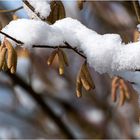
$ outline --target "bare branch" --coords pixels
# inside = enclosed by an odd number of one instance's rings
[[[26,83],[19,77],[16,75],[12,75],[14,74],[7,73],[7,74],[11,79],[13,83],[22,87],[36,102],[40,107],[45,114],[49,116],[50,116],[60,129],[67,137],[67,138],[74,139],[75,137],[74,135],[68,127],[62,120],[51,108],[43,99],[40,95],[40,94],[34,91],[31,86],[30,86]]]
[[[82,53],[77,50],[77,48],[74,48],[66,42],[65,41],[66,46],[54,46],[40,45],[33,45],[33,48],[50,48],[54,49],[59,48],[71,49],[72,50],[85,59],[86,59],[86,56],[82,54]]]

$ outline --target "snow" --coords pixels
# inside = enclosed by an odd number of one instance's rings
[[[140,67],[140,63],[139,59],[140,55],[140,42],[131,43],[127,44],[122,43],[122,41],[120,35],[116,34],[106,34],[102,35],[98,34],[94,31],[88,28],[82,24],[77,20],[70,18],[66,18],[56,22],[52,25],[48,25],[48,24],[42,21],[37,20],[21,19],[14,21],[10,22],[2,31],[19,40],[25,43],[26,44],[22,47],[27,47],[31,48],[33,44],[38,45],[43,45],[56,46],[63,45],[65,41],[71,45],[71,46],[76,47],[80,50],[82,50],[87,57],[88,62],[91,67],[95,67],[93,68],[100,73],[111,73],[119,71],[133,70],[137,68],[138,70]]]
[[[59,36],[60,32],[59,30],[55,30],[46,23],[38,20],[18,19],[20,20],[10,22],[10,24],[5,27],[2,31],[25,43],[26,48],[27,47],[31,47],[33,44],[40,45],[45,45],[43,44],[52,45],[57,45],[62,44],[63,46],[62,40],[63,40],[61,36],[60,35]],[[53,41],[52,39],[53,37]]]
[[[51,11],[50,4],[50,0],[26,0],[34,7],[36,15],[38,13],[39,13],[42,19],[43,18],[47,18],[49,15]],[[34,16],[34,14],[24,3],[23,5],[29,16],[30,17]]]

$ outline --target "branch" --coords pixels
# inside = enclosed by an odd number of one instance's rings
[[[18,44],[19,44],[23,45],[24,43],[19,40],[16,39],[5,33],[1,31],[0,30],[0,34],[2,34],[8,38],[12,40]]]
[[[132,1],[133,5],[137,18],[137,19],[140,24],[140,11],[139,2],[137,1],[133,1],[135,0]]]
[[[85,59],[86,59],[86,56],[82,54],[82,53],[77,50],[77,48],[73,48],[71,45],[66,42],[65,41],[66,46],[54,46],[40,45],[34,45],[31,47],[36,48],[50,48],[54,49],[59,48],[71,49],[72,50]]]
[[[40,13],[36,13],[35,10],[35,9],[27,0],[23,0],[23,3],[35,14],[36,14],[38,18],[44,21],[45,21],[45,18],[41,18]]]
[[[0,13],[6,13],[11,12],[15,12],[19,10],[23,9],[23,6],[20,7],[15,9],[9,10],[0,10]]]
[[[76,138],[75,137],[71,131],[57,114],[51,109],[49,105],[47,105],[47,104],[40,95],[40,94],[34,91],[31,86],[30,86],[26,83],[19,77],[17,75],[13,75],[9,73],[6,74],[11,78],[11,79],[13,83],[22,87],[36,102],[40,107],[45,114],[49,116],[49,117],[53,119],[53,120],[64,134],[69,138],[72,139]]]

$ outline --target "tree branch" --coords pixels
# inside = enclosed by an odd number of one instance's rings
[[[15,12],[19,10],[23,9],[23,6],[20,7],[15,9],[9,10],[0,10],[0,13],[6,13],[11,12]]]
[[[1,31],[0,30],[0,34],[2,34],[8,38],[12,40],[18,44],[19,44],[23,45],[24,43],[19,40],[16,39],[5,33]]]
[[[7,74],[11,79],[14,84],[19,85],[33,98],[40,107],[45,114],[49,116],[49,117],[53,119],[53,120],[64,134],[68,137],[66,138],[74,139],[75,137],[74,135],[68,127],[56,113],[51,109],[49,105],[47,105],[47,104],[40,95],[40,94],[34,91],[31,86],[30,86],[26,83],[19,77],[16,75],[12,75],[14,74],[7,73]]]
[[[40,45],[34,45],[31,47],[36,48],[50,48],[54,49],[59,48],[71,49],[72,50],[85,59],[86,59],[86,56],[82,54],[82,53],[77,50],[77,48],[73,48],[71,45],[66,42],[64,44],[67,46],[54,46]]]
[[[133,1],[135,0],[132,1],[133,5],[137,18],[137,19],[140,24],[140,11],[139,2],[137,1]]]
[[[36,13],[35,10],[35,9],[27,0],[23,0],[23,3],[35,14],[36,14],[38,18],[44,21],[45,21],[45,18],[41,18],[40,13]]]

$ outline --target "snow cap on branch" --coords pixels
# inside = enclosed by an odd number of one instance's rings
[[[78,21],[71,18],[66,18],[56,22],[56,23],[52,25],[48,25],[48,24],[42,21],[31,20],[27,19],[21,19],[14,21],[13,21],[2,30],[2,31],[19,40],[25,43],[25,46],[32,47],[32,45],[44,45],[55,46],[64,45],[63,42],[67,42],[68,43],[73,47],[77,47],[78,49],[83,51],[87,58],[87,60],[90,66],[100,73],[111,73],[117,71],[124,71],[131,70],[140,69],[140,60],[139,62],[140,54],[140,42],[133,43],[127,44],[123,44],[120,35],[116,34],[107,34],[101,35],[96,33],[96,32],[89,29]]]
[[[27,0],[32,7],[33,7],[35,11],[34,11],[37,15],[37,13],[39,13],[41,18],[47,18],[49,15],[51,11],[50,5],[50,1],[52,0]],[[35,16],[33,12],[33,11],[30,10],[25,4],[23,4],[24,8],[27,12],[29,16],[30,17]]]

